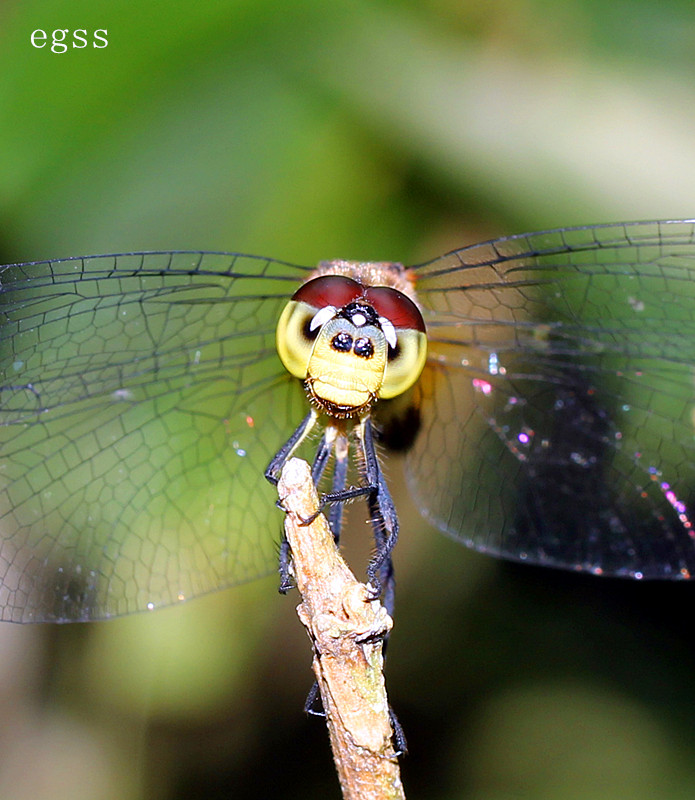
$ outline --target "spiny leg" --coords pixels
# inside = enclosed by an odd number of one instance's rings
[[[285,464],[313,429],[318,419],[317,411],[313,407],[293,433],[272,459],[265,471],[265,477],[272,485],[277,485],[280,473]],[[288,542],[283,534],[280,544],[279,553],[279,571],[280,577],[279,592],[285,594],[293,587],[293,583],[290,572],[290,566],[291,556]],[[325,461],[330,453],[330,448],[324,460]],[[326,441],[324,435],[322,442]],[[280,500],[277,504],[281,506]]]
[[[329,522],[336,544],[339,542],[343,512],[344,500],[367,493],[370,514],[373,522],[378,549],[383,549],[384,537],[384,526],[378,504],[374,499],[374,486],[356,487],[346,490],[349,462],[348,440],[343,430],[334,439],[335,462],[331,495],[324,495],[324,500],[331,503]],[[393,571],[390,557],[381,568],[381,585],[385,587],[384,603],[389,614],[393,613],[394,588]],[[305,713],[316,716],[325,716],[317,682],[314,682],[307,696],[304,707]],[[389,707],[389,715],[394,733],[394,740],[397,756],[407,753],[407,745],[403,730],[393,710]],[[385,652],[387,642],[385,639],[383,646]]]
[[[374,445],[371,423],[368,419],[361,421],[360,426],[365,431],[360,433],[365,458],[367,486],[346,488],[349,465],[349,448],[347,435],[344,429],[331,426],[324,432],[312,466],[312,479],[317,485],[324,475],[332,450],[335,455],[331,492],[323,496],[321,504],[331,503],[329,522],[336,544],[339,542],[343,515],[343,504],[346,500],[367,494],[377,550],[369,565],[367,572],[370,583],[381,586],[384,594],[384,604],[389,614],[393,614],[395,585],[390,554],[397,539],[398,524],[394,505],[380,469]],[[306,437],[317,420],[309,414],[271,463],[266,473],[267,478],[274,469],[280,469]],[[291,556],[287,542],[283,537],[280,553],[281,592],[285,592],[292,587],[289,566]],[[389,706],[389,712],[397,755],[407,753],[407,745],[402,728],[393,710]],[[305,712],[313,715],[324,716],[318,685],[315,681],[305,701]],[[378,571],[381,579],[375,579]]]
[[[319,508],[313,518],[304,521],[308,524],[320,514],[324,512],[325,507],[330,505],[329,520],[336,542],[339,541],[342,524],[342,506],[346,501],[371,494],[375,487],[371,485],[347,487],[347,482],[349,463],[349,449],[348,436],[343,426],[331,425],[327,428],[316,456],[312,470],[312,478],[316,486],[325,471],[327,458],[331,450],[335,453],[334,473],[330,492],[321,494]]]
[[[395,578],[391,554],[398,538],[399,526],[396,510],[386,482],[380,467],[374,441],[372,423],[370,417],[362,418],[358,431],[363,446],[365,471],[368,484],[375,487],[368,497],[368,504],[375,542],[375,553],[367,568],[367,576],[371,584],[378,585],[383,593],[382,602],[389,615],[393,616],[395,605]],[[408,750],[404,731],[394,711],[389,704],[389,716],[393,731],[393,738],[397,757],[406,754]],[[388,636],[383,641],[383,657],[387,656]],[[379,579],[375,578],[378,571]]]
[[[384,604],[389,614],[393,612],[394,592],[394,580],[391,554],[398,538],[399,528],[396,510],[380,466],[375,446],[371,418],[367,416],[360,421],[358,432],[363,446],[365,476],[369,486],[373,488],[368,500],[374,533],[376,550],[367,567],[367,576],[370,582],[382,589],[384,593]]]
[[[349,452],[347,435],[341,431],[336,437],[334,444],[335,460],[331,494],[335,496],[342,495],[346,489],[349,462],[348,458]],[[329,524],[337,546],[339,542],[342,528],[344,502],[336,502],[331,505],[329,516]]]
[[[378,460],[374,440],[371,418],[367,416],[360,420],[356,433],[362,445],[366,486],[346,487],[348,467],[348,440],[345,431],[332,426],[328,428],[319,446],[312,470],[312,477],[317,484],[324,472],[331,449],[335,452],[336,458],[331,492],[322,495],[320,513],[326,505],[331,504],[329,523],[337,544],[340,537],[344,502],[366,494],[375,538],[375,552],[367,568],[367,578],[371,584],[384,592],[384,604],[389,614],[393,613],[395,584],[391,559],[391,553],[397,541],[399,528],[396,510]]]
[[[342,525],[343,502],[347,499],[365,494],[370,488],[364,487],[346,488],[348,469],[348,439],[344,430],[330,424],[324,432],[316,452],[312,467],[312,480],[317,487],[326,470],[331,453],[335,452],[335,463],[331,493],[322,496],[318,515],[326,504],[331,503],[329,522],[336,544],[339,542]],[[284,465],[312,430],[318,419],[318,413],[312,409],[285,444],[275,456],[266,470],[266,478],[272,483],[277,484],[277,478]],[[290,571],[291,555],[287,541],[283,535],[279,550],[280,593],[285,594],[294,586]]]
[[[335,452],[335,460],[331,491],[331,497],[343,497],[347,481],[349,463],[348,458],[349,453],[347,436],[344,431],[338,431],[333,426],[324,434],[312,468],[312,479],[316,485],[324,473],[330,450]],[[331,503],[328,522],[337,546],[339,542],[342,527],[343,511],[343,500],[336,500]],[[305,713],[317,716],[325,716],[317,682],[315,680],[307,696],[304,707]]]
[[[370,572],[374,564],[386,547],[388,539],[385,523],[378,503],[373,492],[367,499],[370,518],[375,544],[375,553],[367,568],[367,575],[370,583],[374,584],[374,576]],[[378,567],[379,577],[377,584],[381,590],[382,596],[382,602],[388,614],[393,617],[395,605],[395,578],[392,560],[389,554],[380,563]]]
[[[297,428],[272,459],[265,471],[265,477],[272,485],[277,485],[281,471],[287,461],[288,461],[295,451],[312,431],[318,419],[318,413],[313,407]]]
[[[311,475],[314,486],[318,486],[325,472],[334,444],[333,439],[329,434],[327,429],[323,434],[312,465]]]
[[[314,485],[318,486],[325,472],[330,454],[335,453],[335,459],[331,490],[330,494],[321,496],[321,509],[327,504],[331,505],[329,516],[329,523],[335,542],[339,543],[342,525],[343,503],[345,498],[348,470],[348,440],[344,429],[340,429],[334,425],[330,425],[325,431],[315,457],[312,467],[312,478]]]

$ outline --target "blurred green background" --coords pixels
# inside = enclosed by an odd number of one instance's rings
[[[306,264],[333,257],[419,261],[487,236],[589,222],[693,216],[695,205],[695,6],[685,0],[602,3],[595,0],[395,0],[274,3],[267,0],[185,1],[1,0],[0,25],[0,254],[4,262],[139,249],[203,248],[251,252]],[[695,680],[691,617],[695,587],[630,584],[502,564],[468,552],[419,523],[405,526],[397,557],[400,602],[387,665],[391,700],[407,733],[412,754],[402,763],[406,793],[431,800],[695,798]],[[297,597],[278,598],[273,578],[148,615],[67,627],[5,625],[0,630],[0,799],[329,798],[339,796],[322,722],[305,718],[301,709],[311,681],[309,644],[294,614]],[[89,47],[51,52],[54,29],[86,29]],[[404,520],[418,519],[402,489],[396,491]],[[29,39],[35,29],[48,31],[47,47],[35,49]],[[90,47],[97,29],[107,29],[107,48]]]

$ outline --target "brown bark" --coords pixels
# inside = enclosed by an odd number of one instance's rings
[[[293,457],[285,466],[277,488],[286,513],[285,530],[292,554],[293,574],[302,599],[298,613],[310,636],[314,650],[313,667],[320,690],[336,766],[344,797],[350,800],[390,800],[404,797],[394,746],[383,673],[382,643],[384,635],[391,629],[392,621],[378,600],[373,599],[367,586],[357,581],[338,552],[325,517],[321,514],[310,524],[304,524],[319,508],[318,498],[307,463]]]

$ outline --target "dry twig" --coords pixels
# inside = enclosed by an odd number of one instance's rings
[[[382,642],[393,622],[379,602],[373,599],[367,587],[356,580],[337,550],[328,524],[322,513],[309,525],[302,523],[318,511],[319,503],[308,464],[294,457],[285,465],[278,486],[279,496],[286,511],[285,532],[291,549],[294,577],[302,598],[298,613],[310,636],[314,649],[313,667],[320,690],[336,766],[344,797],[350,800],[394,800],[404,797],[394,746],[383,674]]]

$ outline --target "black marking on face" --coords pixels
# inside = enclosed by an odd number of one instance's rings
[[[343,307],[337,315],[348,320],[357,327],[362,327],[365,325],[372,325],[380,328],[379,320],[379,316],[375,309],[370,305],[359,301],[354,301]]]
[[[314,341],[317,337],[320,331],[320,326],[313,329],[311,328],[312,318],[308,316],[302,327],[302,334],[304,338],[308,341]]]
[[[389,362],[393,361],[399,357],[401,353],[401,346],[399,341],[397,339],[396,343],[396,347],[388,346],[387,358]]]
[[[341,352],[350,352],[353,347],[353,338],[348,332],[343,331],[336,334],[331,341],[331,345],[334,350]]]
[[[372,341],[366,337],[361,337],[356,339],[354,345],[354,351],[355,355],[368,359],[372,357],[374,353],[374,347]]]

